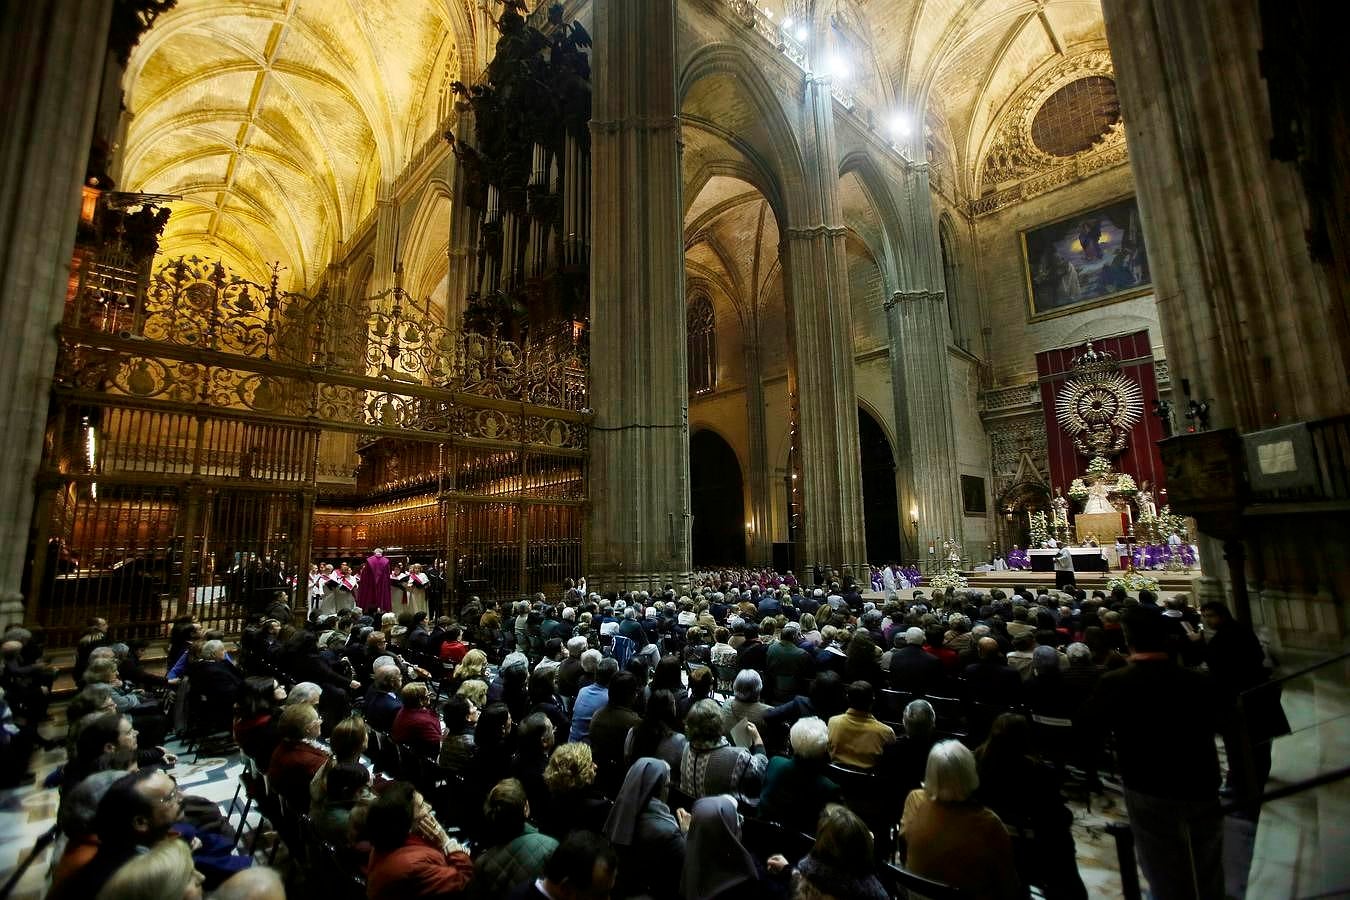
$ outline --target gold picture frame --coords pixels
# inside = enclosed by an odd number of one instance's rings
[[[1135,195],[1129,195],[1019,232],[1030,321],[1038,321],[1091,309],[1152,292],[1151,272]]]

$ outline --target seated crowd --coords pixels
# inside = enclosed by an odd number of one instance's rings
[[[1196,613],[1180,595],[1159,607],[1154,596],[964,592],[871,602],[848,580],[812,588],[760,574],[737,585],[705,577],[693,596],[585,593],[569,583],[564,595],[486,605],[474,597],[452,618],[352,610],[291,625],[283,614],[251,621],[236,647],[187,619],[173,626],[167,677],[157,681],[95,621],[77,659],[84,687],[69,704],[69,760],[61,776],[63,849],[53,877],[51,897],[197,897],[206,891],[281,890],[255,866],[215,804],[184,796],[168,773],[177,760],[161,746],[169,730],[229,730],[270,802],[259,809],[306,827],[370,898],[435,897],[886,897],[909,874],[960,888],[970,897],[1025,897],[1033,883],[1048,897],[1085,897],[1062,790],[1069,766],[1096,787],[1104,733],[1119,726],[1098,702],[1104,677],[1130,664],[1125,627],[1135,621],[1169,660],[1222,665],[1195,636]],[[6,692],[43,678],[19,634],[6,652]],[[28,697],[10,704],[30,722],[46,714]],[[282,840],[309,833],[273,822]],[[296,863],[319,857],[287,847]]]

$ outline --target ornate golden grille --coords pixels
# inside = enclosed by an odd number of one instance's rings
[[[152,274],[145,289],[112,292],[98,254],[90,255],[64,317],[35,521],[29,617],[53,630],[53,643],[71,642],[89,615],[116,617],[146,636],[160,634],[171,617],[191,611],[220,628],[236,628],[248,609],[265,606],[280,591],[305,609],[305,572],[311,559],[354,559],[376,546],[393,547],[410,562],[446,561],[449,586],[496,594],[532,591],[580,572],[588,422],[585,328],[541,333],[523,346],[496,336],[451,331],[431,313],[399,300],[358,309],[323,289],[311,297],[239,278],[219,263],[194,257],[167,261]],[[318,467],[321,443],[347,454]]]

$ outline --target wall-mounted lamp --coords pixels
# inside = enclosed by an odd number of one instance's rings
[[[752,533],[753,529],[753,522],[746,522],[745,527],[747,534]]]
[[[912,527],[917,528],[919,523],[919,514],[917,505],[912,505],[910,511],[910,523]]]

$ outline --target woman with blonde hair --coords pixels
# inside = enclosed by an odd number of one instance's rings
[[[812,651],[822,643],[822,634],[818,629],[816,617],[810,613],[806,613],[801,616],[800,624],[801,628],[801,639]]]
[[[365,721],[360,715],[354,714],[342,720],[334,729],[329,739],[330,757],[313,777],[310,786],[311,808],[317,810],[325,802],[327,791],[327,776],[338,765],[351,763],[360,764],[367,748],[368,733]]]
[[[487,654],[480,649],[473,649],[468,651],[454,672],[452,683],[456,689],[469,681],[481,681],[486,689],[488,680],[487,675]]]
[[[906,867],[920,876],[948,884],[975,898],[1014,898],[1026,896],[1021,887],[1010,838],[999,817],[973,798],[980,782],[974,754],[958,741],[950,740],[937,743],[929,754],[923,786],[907,795],[901,820],[901,835],[907,845]]]
[[[480,709],[487,704],[487,686],[485,682],[476,679],[467,681],[460,685],[454,695],[466,698],[475,707]]]
[[[161,841],[147,852],[134,856],[114,873],[97,895],[97,900],[201,900],[204,877],[195,870],[189,845],[176,835]]]
[[[594,762],[590,746],[582,743],[564,743],[555,748],[544,771],[544,783],[548,790],[548,801],[544,809],[533,810],[534,816],[543,832],[561,841],[571,832],[580,830],[601,832],[607,819],[611,805],[595,785],[598,768]]]

